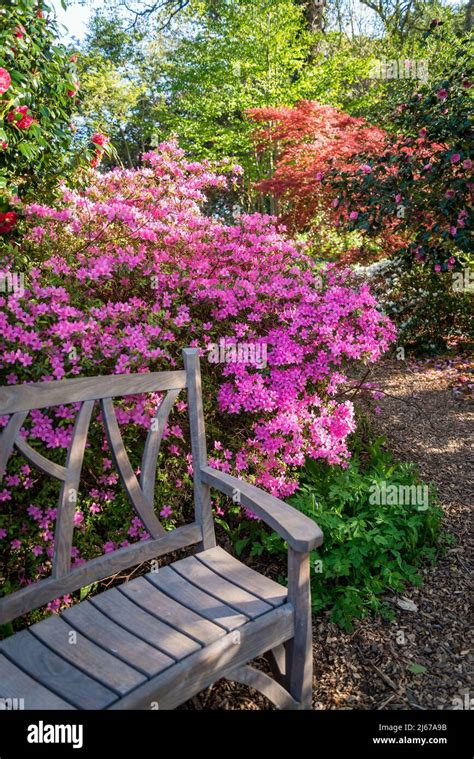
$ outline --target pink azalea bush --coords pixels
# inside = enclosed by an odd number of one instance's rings
[[[182,366],[181,348],[192,345],[201,348],[207,432],[212,466],[251,480],[280,497],[287,497],[297,489],[297,469],[307,457],[343,464],[350,458],[346,440],[355,427],[353,405],[337,398],[350,364],[375,362],[395,337],[393,325],[380,313],[367,286],[353,284],[349,274],[330,266],[317,272],[301,246],[287,239],[274,218],[260,214],[242,215],[232,227],[202,211],[208,192],[222,191],[240,174],[237,166],[227,176],[215,174],[207,163],[189,162],[175,142],[171,142],[144,156],[144,165],[136,170],[116,169],[106,174],[91,173],[90,185],[82,193],[64,187],[62,201],[54,207],[33,204],[23,209],[26,225],[22,254],[37,263],[27,273],[26,291],[0,297],[0,368],[6,384],[101,374],[157,371]],[[14,456],[0,492],[0,547],[19,583],[49,572],[53,546],[56,485]],[[93,421],[83,469],[83,483],[77,507],[73,564],[149,536],[127,503],[111,460],[99,414]],[[165,434],[158,468],[155,506],[168,526],[190,517],[192,463],[189,455],[186,395],[179,398]],[[78,405],[31,412],[24,429],[30,443],[63,464]],[[145,433],[161,396],[116,399],[117,415],[132,462],[138,472]],[[208,349],[224,337],[227,344],[244,343],[267,347],[267,365],[208,362]],[[5,271],[19,264],[4,262]]]

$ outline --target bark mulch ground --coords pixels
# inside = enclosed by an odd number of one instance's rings
[[[419,362],[387,361],[380,364],[374,377],[385,394],[378,404],[382,410],[376,421],[377,432],[385,436],[388,446],[399,459],[417,463],[424,482],[435,482],[445,515],[444,527],[456,540],[434,567],[423,569],[423,586],[406,588],[407,609],[400,609],[395,596],[388,598],[396,613],[393,621],[372,617],[356,622],[352,633],[346,633],[330,622],[328,614],[319,615],[314,621],[314,709],[466,709],[469,703],[470,590],[469,586],[470,510],[473,501],[472,388],[469,366],[465,359],[439,359]],[[223,680],[180,708],[191,709],[267,709],[272,708],[265,699],[250,689]]]

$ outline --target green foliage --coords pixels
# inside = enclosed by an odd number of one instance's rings
[[[354,455],[346,469],[309,460],[302,472],[300,489],[290,501],[297,508],[318,523],[324,534],[323,546],[311,554],[311,576],[313,607],[315,612],[330,608],[332,619],[344,629],[351,630],[353,620],[374,612],[390,616],[390,608],[383,598],[387,592],[402,593],[407,583],[420,585],[419,567],[426,561],[435,562],[442,515],[432,487],[428,489],[429,497],[426,503],[412,497],[425,491],[413,491],[414,487],[422,485],[412,464],[398,462],[384,449],[381,437],[369,445],[356,436],[354,443]],[[257,522],[246,522],[230,533],[237,553],[247,550],[252,557],[266,553],[283,556],[285,548],[282,540],[267,531]],[[386,493],[396,493],[395,498],[381,495],[379,504],[375,503],[376,487],[385,488]]]
[[[412,464],[395,462],[391,454],[383,450],[383,442],[380,438],[352,458],[347,468],[331,467],[315,462],[308,462],[304,472],[301,489],[293,500],[293,505],[317,521],[325,535],[324,546],[312,554],[312,577],[313,607],[315,611],[331,606],[332,619],[346,629],[351,629],[351,619],[365,616],[370,611],[388,613],[388,607],[381,598],[386,591],[403,592],[406,583],[420,584],[418,568],[424,560],[434,561],[436,554],[435,545],[439,535],[442,512],[436,504],[432,489],[426,510],[415,503],[404,504],[400,489],[396,504],[371,503],[371,494],[375,486],[411,487],[421,485]],[[322,571],[318,571],[320,560]]]
[[[131,167],[136,166],[141,155],[151,147],[153,135],[158,117],[157,104],[161,97],[156,94],[155,83],[152,75],[161,59],[159,39],[152,43],[145,43],[142,34],[127,29],[124,20],[105,16],[102,12],[96,12],[90,21],[88,34],[78,58],[78,69],[81,81],[82,109],[82,130],[104,132],[111,138],[115,151],[114,158]]]
[[[449,347],[468,347],[474,340],[474,306],[472,294],[474,287],[474,272],[467,266],[442,276],[417,264],[408,269],[403,266],[401,261],[396,259],[380,261],[367,267],[356,267],[355,271],[360,275],[362,281],[369,281],[371,289],[384,311],[397,326],[398,344],[417,353],[433,354],[444,351]]]
[[[2,2],[0,32],[0,66],[11,75],[11,85],[0,98],[0,211],[7,210],[9,196],[18,194],[24,199],[36,199],[40,192],[43,199],[47,199],[56,185],[58,179],[65,176],[73,166],[71,149],[73,138],[71,123],[76,107],[76,94],[79,87],[74,65],[65,47],[57,43],[57,29],[48,4],[33,0],[17,0],[17,2]],[[24,106],[28,108],[28,121],[20,121],[17,114],[10,122],[15,109]]]

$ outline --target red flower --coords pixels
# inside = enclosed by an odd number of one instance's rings
[[[3,151],[7,150],[8,146],[8,142],[7,141],[4,141],[0,142],[0,147]]]
[[[442,88],[437,93],[438,98],[441,100],[445,100],[447,97],[448,93],[446,89]]]
[[[8,71],[4,68],[0,68],[0,94],[4,93],[9,89],[11,82],[11,77]]]
[[[91,138],[91,142],[99,146],[104,146],[109,143],[110,139],[105,135],[101,133],[94,133]]]
[[[20,39],[23,38],[26,32],[23,26],[21,25],[17,25],[15,31],[15,36]]]
[[[73,54],[72,56],[71,54],[70,61],[73,63],[77,62],[78,56],[77,54]]]
[[[0,234],[9,233],[16,223],[17,217],[16,213],[12,212],[8,212],[4,213],[0,213]]]
[[[67,91],[68,96],[73,97],[74,97],[80,88],[80,83],[81,82],[77,81],[75,82],[74,83],[74,88],[76,89],[71,90],[71,89]]]
[[[7,118],[8,122],[13,123],[13,125],[22,130],[28,129],[34,121],[33,117],[29,114],[29,110],[28,106],[19,106],[14,109],[8,113]],[[20,114],[20,119],[17,118],[17,114]]]

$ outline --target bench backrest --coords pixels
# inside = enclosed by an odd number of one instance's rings
[[[215,545],[214,527],[208,486],[200,480],[200,468],[207,463],[199,358],[197,349],[183,349],[185,370],[151,373],[101,376],[0,387],[0,416],[8,416],[9,420],[0,437],[0,483],[4,475],[8,459],[15,447],[37,468],[61,481],[61,486],[56,521],[52,572],[50,576],[0,599],[0,625],[59,597],[144,561],[193,544],[201,544],[205,549]],[[109,446],[114,463],[130,501],[152,538],[97,557],[80,566],[71,568],[71,553],[76,505],[83,459],[92,412],[95,401],[99,401]],[[180,392],[187,389],[192,452],[195,508],[195,522],[166,532],[154,512],[153,504],[157,459],[164,429],[171,409]],[[30,410],[80,402],[65,465],[61,466],[49,460],[29,445],[19,433]],[[165,393],[149,430],[142,458],[140,480],[136,477],[125,448],[115,414],[113,398],[154,392]]]

